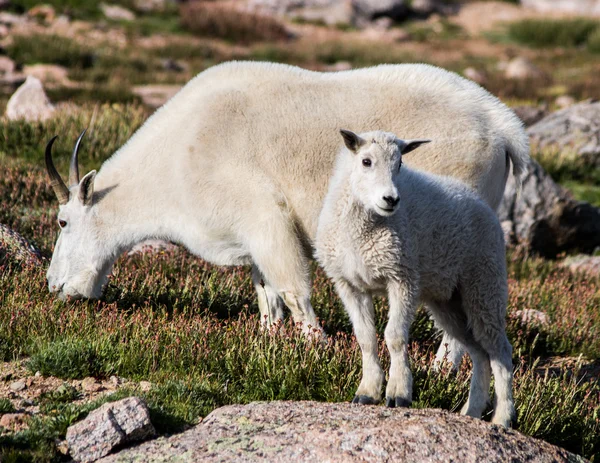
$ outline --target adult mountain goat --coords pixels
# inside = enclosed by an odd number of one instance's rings
[[[384,375],[379,362],[372,295],[383,292],[389,298],[389,319],[384,333],[391,363],[386,393],[387,407],[408,406],[412,400],[412,377],[408,360],[408,341],[409,329],[419,302],[423,302],[438,325],[467,348],[473,363],[473,373],[469,398],[461,413],[480,418],[488,401],[491,371],[494,375],[497,400],[492,422],[508,427],[516,416],[512,396],[512,348],[504,331],[508,291],[503,233],[495,212],[472,191],[454,179],[401,167],[403,156],[429,140],[399,140],[394,134],[378,131],[358,135],[342,129],[346,149],[339,153],[319,219],[315,245],[318,260],[332,279],[350,317],[363,355],[363,377],[353,402],[367,404],[380,401]]]
[[[318,218],[337,150],[340,127],[349,127],[365,131],[377,127],[414,138],[426,135],[437,140],[435,145],[423,147],[416,156],[408,155],[405,160],[410,166],[455,177],[474,189],[494,208],[499,205],[512,161],[514,176],[520,177],[528,160],[528,142],[521,123],[512,111],[478,85],[439,68],[423,64],[384,65],[372,68],[334,73],[317,73],[286,65],[254,62],[229,62],[202,72],[160,109],[101,168],[78,179],[76,147],[73,155],[68,187],[60,178],[51,161],[51,142],[46,149],[47,168],[60,203],[58,220],[61,230],[47,276],[50,290],[67,297],[98,297],[114,261],[125,250],[148,237],[175,241],[210,262],[226,265],[252,264],[261,316],[269,323],[281,319],[284,302],[303,327],[319,327],[310,300],[309,262]]]

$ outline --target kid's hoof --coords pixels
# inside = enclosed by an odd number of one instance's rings
[[[372,397],[365,395],[358,395],[360,396],[355,396],[352,401],[353,404],[368,405],[374,405],[377,403]]]
[[[386,401],[386,406],[389,408],[407,408],[411,406],[411,401],[408,400],[401,397],[392,398],[387,396]]]

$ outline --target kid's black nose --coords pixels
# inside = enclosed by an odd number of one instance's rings
[[[384,195],[383,200],[391,207],[393,207],[397,205],[399,201],[399,197],[385,196]]]

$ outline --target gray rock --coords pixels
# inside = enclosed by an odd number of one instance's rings
[[[41,81],[30,75],[11,97],[8,101],[5,114],[9,120],[13,120],[24,119],[30,121],[40,121],[48,119],[53,113],[55,109],[49,100],[44,91]]]
[[[0,56],[0,74],[9,74],[14,72],[16,68],[15,62],[13,60],[6,56]]]
[[[463,70],[463,75],[469,79],[479,84],[484,84],[487,80],[487,78],[484,71],[481,71],[476,69],[472,67],[468,67]]]
[[[553,113],[542,119],[527,130],[533,144],[539,148],[554,147],[561,151],[568,151],[576,154],[583,164],[596,168],[600,167],[600,102],[585,101]]]
[[[14,261],[33,263],[38,263],[42,260],[42,256],[40,250],[29,242],[22,236],[8,227],[0,223],[0,264],[3,260],[8,259]]]
[[[27,386],[24,381],[19,380],[10,384],[10,386],[9,386],[12,391],[19,392],[24,391],[27,387]]]
[[[510,61],[507,65],[505,71],[505,76],[510,79],[520,80],[537,78],[543,76],[543,72],[529,60],[523,57],[517,57]]]
[[[424,409],[389,409],[382,407],[310,402],[273,402],[226,406],[214,411],[199,425],[181,434],[168,438],[160,438],[102,459],[102,463],[147,462],[259,462],[379,462],[383,461],[438,462],[458,461],[465,462],[504,462],[508,461],[573,462],[585,460],[550,444],[479,420],[440,410]]]
[[[401,20],[406,18],[410,12],[407,0],[352,0],[355,16],[354,21],[358,26],[383,16],[391,18],[395,20]]]
[[[155,12],[163,12],[171,5],[177,2],[174,0],[134,0],[133,4],[136,10],[146,13]]]
[[[525,7],[544,13],[564,13],[573,15],[588,16],[600,16],[600,0],[521,0],[521,4]]]
[[[112,20],[121,21],[127,21],[127,22],[135,20],[136,16],[133,12],[119,5],[113,4],[100,3],[100,8],[105,17]]]
[[[562,252],[576,250],[589,254],[600,245],[600,209],[587,203],[574,200],[568,191],[554,182],[551,178],[536,161],[532,161],[529,170],[524,179],[522,194],[517,199],[514,180],[511,174],[508,180],[503,199],[497,214],[511,242],[523,245],[530,251],[546,257],[554,257]]]
[[[595,277],[600,276],[600,256],[578,255],[569,257],[562,262],[561,262],[560,266],[568,269],[573,272],[583,272]]]
[[[520,106],[512,108],[517,115],[523,122],[526,127],[528,127],[536,123],[542,119],[548,114],[548,110],[546,106]]]
[[[181,85],[155,84],[157,85],[149,85],[137,86],[132,89],[133,93],[142,99],[143,103],[153,108],[157,108],[161,106],[165,103],[181,89]]]
[[[555,103],[560,109],[564,109],[572,106],[577,103],[576,102],[575,98],[569,95],[562,95],[558,97],[557,97],[555,101]]]
[[[126,442],[130,442],[144,440],[154,436],[156,432],[150,420],[149,410],[143,400],[137,397],[131,397],[116,402],[103,405],[107,410],[111,410],[118,425],[124,433]]]
[[[26,413],[7,413],[0,416],[0,427],[15,431],[21,430],[28,427],[27,425],[27,421],[30,417],[30,415]]]
[[[136,397],[131,397],[115,402],[105,404],[91,413],[82,421],[75,424],[68,428],[66,438],[71,455],[76,461],[85,462],[90,462],[107,455],[117,446],[127,443],[142,440],[154,436],[155,431],[150,419],[148,408],[142,400]]]
[[[101,383],[94,378],[92,377],[87,377],[83,379],[81,383],[81,387],[84,391],[89,392],[98,392],[104,389],[104,388]]]
[[[84,420],[69,427],[67,431],[66,438],[70,454],[75,461],[84,463],[96,461],[98,459],[109,454],[115,447],[125,442],[125,437],[110,409],[101,409],[92,413]]]

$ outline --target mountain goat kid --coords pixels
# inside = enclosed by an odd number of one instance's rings
[[[491,376],[493,371],[497,399],[493,422],[508,427],[515,416],[512,394],[512,349],[505,332],[505,318],[508,293],[503,235],[500,225],[492,209],[462,184],[452,179],[402,167],[402,156],[430,140],[399,140],[394,134],[379,131],[360,134],[341,130],[346,148],[339,153],[318,223],[316,242],[317,258],[332,279],[350,317],[362,352],[363,376],[353,403],[370,404],[380,401],[384,374],[379,363],[372,297],[373,293],[386,292],[389,299],[389,320],[385,330],[385,339],[392,360],[386,392],[387,407],[409,406],[412,396],[412,382],[407,349],[409,328],[419,301],[424,303],[437,325],[465,346],[473,361],[473,373],[468,400],[462,410],[463,414],[480,418],[488,401]]]

